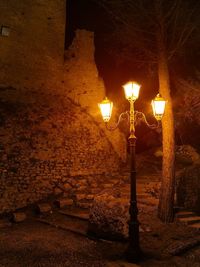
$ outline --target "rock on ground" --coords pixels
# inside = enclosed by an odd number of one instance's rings
[[[89,233],[98,237],[107,239],[112,240],[122,240],[128,238],[128,226],[129,212],[128,214],[129,200],[125,199],[118,198],[116,193],[118,193],[111,189],[105,191],[101,194],[96,197],[90,210],[89,225]]]

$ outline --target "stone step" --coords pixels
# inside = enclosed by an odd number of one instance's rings
[[[112,185],[118,184],[120,181],[119,177],[114,178],[116,179],[111,179],[110,182]]]
[[[42,213],[51,212],[52,210],[52,208],[50,204],[48,203],[41,203],[37,204],[36,210],[38,213]]]
[[[77,207],[74,207],[70,209],[69,208],[60,210],[58,211],[59,213],[64,215],[68,217],[76,218],[82,220],[88,220],[89,218],[89,210],[87,209],[81,209]]]
[[[77,207],[85,209],[89,209],[92,205],[92,202],[94,201],[83,201],[81,202],[82,201],[76,203]]]
[[[16,223],[19,223],[25,221],[27,218],[26,213],[22,212],[14,212],[12,215],[12,221]]]
[[[120,192],[120,196],[125,196],[130,197],[130,191],[124,191],[126,192],[122,191]],[[136,195],[146,195],[146,197],[150,195],[149,194],[142,191],[140,192],[138,192],[138,190]]]
[[[100,193],[102,190],[98,188],[91,188],[90,193],[91,194],[95,194],[95,195]]]
[[[182,211],[186,211],[185,208],[185,207],[175,205],[174,208],[174,212],[177,213]]]
[[[151,195],[147,193],[139,193],[138,195],[137,193],[137,198],[138,202],[139,200],[150,201],[148,200],[152,201],[150,200],[154,201],[154,199],[157,204],[158,200],[159,199],[152,197],[151,196]],[[130,192],[129,194],[127,193],[121,193],[120,198],[124,198],[129,199],[130,197]]]
[[[12,223],[7,219],[0,219],[0,229],[3,228],[7,227],[12,225]]]
[[[193,248],[194,247],[199,245],[200,243],[200,238],[198,237],[196,238],[191,238],[184,240],[180,240],[176,241],[169,245],[169,246],[166,250],[165,248],[164,254],[170,254],[174,256],[177,256],[188,250]],[[192,264],[191,266],[193,266]]]
[[[82,200],[86,200],[85,199],[87,195],[88,194],[82,193],[83,194],[78,193],[77,195],[76,193],[76,200],[77,202]]]
[[[138,207],[139,213],[145,211],[148,207],[148,211],[151,212],[155,212],[153,211],[157,210],[157,205],[148,205],[138,202],[137,201],[137,205]]]
[[[148,189],[147,188],[143,186],[141,187],[135,187],[137,188],[137,192],[144,192]],[[130,192],[130,185],[127,187],[123,187],[119,190],[122,192]]]
[[[120,195],[120,200],[122,198],[126,199],[130,199],[130,193],[128,194],[127,192],[126,194],[122,193]]]
[[[58,208],[62,208],[66,207],[71,206],[74,204],[73,200],[69,198],[61,198],[59,199],[54,202],[55,204]]]
[[[159,202],[159,200],[154,198],[148,198],[140,199],[140,197],[137,201],[138,203],[143,204],[149,206],[157,206]]]
[[[188,226],[198,229],[199,231],[200,229],[200,222],[195,223]]]
[[[112,188],[114,184],[110,183],[105,183],[101,186],[103,186],[103,188],[107,189],[108,188]]]
[[[82,220],[68,216],[68,217],[65,215],[54,211],[54,213],[47,216],[48,215],[41,217],[43,218],[37,218],[36,220],[42,223],[44,223],[54,227],[60,229],[68,231],[81,235],[87,236],[88,227],[88,223],[86,220]]]
[[[136,186],[137,190],[146,190],[150,188],[157,187],[161,184],[157,182],[153,183],[155,182],[150,182],[148,183],[137,183]],[[127,184],[125,185],[121,188],[122,190],[126,190],[130,189],[130,184]]]
[[[110,200],[110,203],[114,203],[117,204],[117,203],[127,205],[125,204],[129,204],[129,198],[124,197],[126,198],[121,197],[119,198],[117,198]]]
[[[151,195],[147,193],[143,192],[137,192],[137,198],[147,198],[151,197]],[[122,192],[120,195],[120,197],[123,197],[130,198],[130,192]]]
[[[180,218],[177,220],[185,224],[186,224],[190,225],[188,224],[200,223],[200,216],[191,216],[193,217]]]
[[[159,200],[160,199],[150,197],[149,195],[137,195],[137,202],[141,204],[143,204],[149,206],[154,206],[156,205],[157,207]],[[130,200],[130,195],[124,195],[122,194],[120,198],[120,200],[123,199]]]
[[[94,194],[87,194],[85,199],[88,200],[94,200]]]
[[[151,184],[152,185],[157,185],[161,183],[162,182],[156,181],[148,180],[150,181],[142,180],[137,181],[139,180],[136,181],[137,186],[147,186]],[[130,183],[126,183],[125,186],[130,186]]]
[[[185,218],[192,217],[193,216],[194,218],[195,214],[196,213],[189,211],[181,211],[177,212],[175,216],[177,219],[180,218]]]
[[[138,195],[137,193],[137,199],[144,199],[149,198],[147,199],[151,198],[149,194],[147,193],[142,193],[144,194],[139,193]],[[154,199],[153,197],[152,199]]]

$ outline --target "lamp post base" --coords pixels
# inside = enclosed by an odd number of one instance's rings
[[[132,263],[136,263],[140,261],[140,259],[141,261],[143,257],[143,253],[140,248],[132,247],[130,244],[125,252],[125,257],[128,262]]]
[[[125,256],[128,262],[132,263],[136,263],[140,261],[143,257],[143,253],[141,249],[140,249],[139,230],[139,222],[137,219],[137,214],[138,212],[137,207],[137,203],[136,201],[134,202],[131,201],[130,210],[130,214],[132,218],[132,221],[129,221],[129,243],[127,248],[125,252]]]

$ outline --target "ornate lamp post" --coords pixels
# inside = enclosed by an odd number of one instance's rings
[[[141,257],[142,251],[141,253],[139,238],[139,224],[137,216],[138,216],[137,200],[136,193],[136,168],[135,151],[136,141],[135,130],[135,126],[138,121],[142,121],[146,123],[150,128],[154,129],[158,127],[158,124],[149,124],[146,119],[145,115],[141,112],[135,111],[134,108],[134,103],[137,99],[139,97],[140,85],[135,82],[131,81],[123,85],[126,99],[130,102],[130,111],[127,111],[120,114],[118,122],[112,127],[107,124],[111,118],[113,103],[108,100],[106,97],[99,105],[103,119],[106,124],[106,127],[110,130],[116,129],[119,124],[121,120],[125,119],[125,118],[129,120],[130,130],[129,140],[130,156],[130,206],[129,211],[130,215],[129,226],[129,244],[126,253],[127,260],[130,262],[137,262]],[[157,120],[161,120],[164,113],[166,101],[158,94],[154,100],[152,100],[152,106],[154,115]]]

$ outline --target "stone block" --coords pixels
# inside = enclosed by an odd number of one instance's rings
[[[4,219],[0,219],[0,229],[3,228],[7,227],[12,225],[10,221],[9,223],[9,221]]]
[[[37,211],[40,213],[45,213],[53,211],[52,210],[51,206],[47,203],[41,203],[37,205]]]
[[[25,221],[27,217],[25,213],[23,212],[14,212],[12,215],[12,219],[15,223],[19,223],[24,221],[24,219]]]
[[[83,200],[86,199],[86,194],[76,194],[76,197],[77,201]]]
[[[61,194],[63,191],[59,188],[55,188],[54,190],[54,194],[57,195]]]
[[[82,179],[80,180],[79,180],[78,184],[82,185],[86,185],[87,183],[87,179]]]
[[[113,184],[109,183],[105,184],[103,184],[103,187],[106,188],[112,188],[113,186]]]
[[[93,200],[94,199],[94,195],[93,194],[90,194],[86,195],[85,199],[88,200]]]
[[[63,198],[55,201],[55,205],[60,208],[64,208],[70,206],[74,205],[73,204],[73,200],[68,198]]]
[[[88,202],[79,202],[78,201],[77,206],[84,209],[89,209],[92,205],[92,203]]]
[[[91,194],[97,194],[102,190],[98,188],[97,188],[93,188],[90,190]]]
[[[73,188],[72,187],[69,183],[65,183],[64,186],[64,190],[68,190],[66,191],[70,190],[69,191]]]
[[[86,186],[81,186],[77,188],[77,192],[86,192],[87,188]]]

